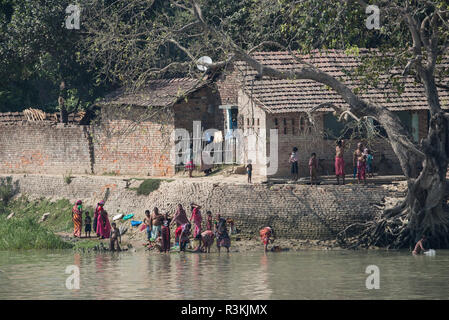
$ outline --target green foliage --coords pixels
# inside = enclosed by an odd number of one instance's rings
[[[14,201],[11,201],[7,208],[8,212],[13,212],[15,213],[14,217],[18,219],[30,218],[37,222],[46,213],[51,213],[46,220],[40,224],[45,227],[54,232],[69,232],[73,230],[73,224],[71,216],[71,210],[74,205],[65,199],[58,200],[54,202],[44,198],[34,200],[30,200],[25,197],[22,197]],[[84,210],[88,210],[92,217],[93,208],[89,207],[85,207]]]
[[[15,194],[15,190],[14,186],[12,182],[12,177],[8,177],[4,178],[0,178],[0,195],[1,205],[6,206]]]
[[[11,111],[20,111],[26,108],[33,107],[49,112],[56,112],[58,107],[59,85],[63,79],[67,87],[66,106],[69,112],[79,109],[88,108],[97,97],[103,94],[103,88],[96,86],[93,80],[95,74],[89,71],[89,66],[79,60],[78,42],[81,38],[81,32],[77,30],[67,30],[64,25],[66,17],[65,9],[72,1],[64,0],[30,1],[26,0],[1,0],[0,5],[0,63],[0,112]]]
[[[68,185],[73,181],[73,177],[71,176],[72,172],[70,169],[70,172],[68,174],[64,175],[63,176],[64,182]]]
[[[0,250],[16,250],[39,249],[65,249],[72,248],[72,244],[65,242],[48,229],[31,218],[20,219],[14,218],[7,220],[4,216],[0,216]]]
[[[148,195],[152,192],[158,189],[162,181],[165,181],[170,182],[174,180],[166,179],[167,180],[159,179],[147,179],[143,181],[136,190],[138,195]]]

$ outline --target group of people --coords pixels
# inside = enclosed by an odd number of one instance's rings
[[[142,223],[141,230],[146,230],[148,242],[145,244],[150,247],[157,246],[161,252],[169,253],[171,246],[170,225],[176,225],[175,234],[175,247],[179,247],[179,251],[185,251],[190,242],[191,236],[196,244],[194,248],[194,252],[209,252],[215,240],[218,252],[224,247],[228,253],[231,245],[231,239],[228,230],[228,223],[231,225],[231,233],[235,223],[231,220],[227,220],[219,214],[213,219],[211,211],[206,211],[205,224],[205,228],[203,231],[203,219],[201,211],[201,206],[191,202],[190,207],[191,213],[189,219],[182,205],[178,204],[176,212],[172,218],[169,217],[168,213],[162,214],[156,206],[150,214],[149,210],[145,210],[145,218]],[[94,213],[93,224],[93,229],[99,239],[110,239],[110,251],[120,250],[121,236],[120,231],[114,222],[110,223],[107,211],[103,208],[105,203],[102,199],[97,205]],[[83,222],[82,216],[85,215],[84,222],[85,237],[91,237],[90,233],[92,229],[92,220],[87,210],[83,211],[82,201],[78,200],[72,209],[72,220],[74,224],[74,237],[81,238]],[[274,242],[274,231],[272,227],[265,227],[260,230],[261,241],[264,245],[264,250],[268,251],[268,244]]]
[[[366,184],[366,176],[373,177],[373,166],[372,166],[374,157],[371,152],[368,148],[364,148],[363,144],[359,142],[356,149],[353,154],[353,177],[357,179],[358,183],[361,183],[362,179],[364,184]],[[345,184],[344,159],[343,159],[345,144],[345,140],[338,140],[336,144],[335,169],[337,180],[337,184],[340,184],[340,176],[342,179],[342,183]]]
[[[363,144],[360,142],[353,154],[353,165],[354,169],[352,177],[356,178],[359,184],[362,180],[366,185],[366,177],[373,177],[373,157],[372,153],[368,148],[364,148]],[[340,184],[340,177],[343,185],[345,183],[345,172],[344,168],[345,164],[344,158],[345,144],[345,140],[338,140],[336,143],[335,166],[335,171],[337,182],[337,184]],[[318,161],[316,153],[311,153],[308,164],[309,168],[310,181],[310,185],[317,184],[317,180]],[[291,174],[294,181],[298,180],[299,175],[298,172],[298,151],[297,147],[293,147],[289,160],[291,167]],[[250,182],[250,172],[248,172],[248,182]]]
[[[214,222],[211,211],[206,211],[205,231],[202,226],[203,219],[201,211],[201,206],[191,202],[190,207],[191,213],[189,219],[185,210],[181,204],[178,204],[176,212],[172,218],[168,217],[168,213],[161,214],[156,206],[151,214],[149,210],[146,210],[143,223],[146,228],[147,233],[148,245],[151,246],[155,243],[159,245],[161,252],[170,252],[170,225],[176,224],[175,235],[175,247],[179,247],[179,251],[185,251],[188,243],[190,243],[190,237],[192,234],[193,240],[197,242],[194,252],[209,252],[215,240],[219,252],[222,246],[229,252],[231,241],[228,231],[226,219],[217,214]]]
[[[98,203],[94,212],[93,221],[87,210],[83,210],[83,205],[81,200],[78,200],[72,209],[72,220],[74,224],[74,229],[73,233],[74,237],[80,238],[82,237],[83,215],[84,213],[84,227],[85,237],[90,239],[91,235],[92,227],[96,235],[99,239],[110,239],[110,248],[112,251],[119,250],[120,252],[120,247],[119,242],[121,242],[121,237],[120,232],[115,223],[110,223],[107,211],[103,208],[105,203],[103,200]]]

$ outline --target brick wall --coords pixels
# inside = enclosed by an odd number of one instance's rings
[[[66,174],[70,172],[77,174],[93,173],[98,174],[118,174],[160,176],[174,175],[175,167],[170,157],[172,149],[171,135],[174,128],[185,128],[192,132],[193,120],[200,120],[204,129],[213,128],[223,130],[223,115],[218,108],[219,98],[215,87],[205,86],[171,107],[143,108],[135,106],[131,107],[103,106],[101,110],[101,116],[93,121],[91,125],[59,124],[48,121],[30,122],[16,117],[0,123],[0,172],[11,173],[33,173]]]
[[[72,174],[86,174],[90,173],[101,174],[107,173],[120,174],[135,174],[161,176],[174,174],[174,168],[169,160],[170,145],[167,145],[167,131],[169,136],[173,127],[172,113],[164,113],[163,122],[153,121],[142,121],[137,124],[132,120],[126,118],[116,119],[103,110],[101,122],[90,125],[69,125],[55,124],[45,121],[16,123],[9,125],[0,125],[0,172],[9,173],[23,173]]]
[[[91,171],[89,148],[87,142],[87,135],[88,131],[86,126],[53,124],[46,122],[37,122],[35,123],[22,122],[9,125],[0,125],[0,172],[13,172],[44,173],[51,172],[64,174],[72,170],[73,173],[90,173]]]
[[[70,185],[65,184],[61,177],[32,175],[13,175],[13,180],[18,182],[21,193],[36,198],[66,198],[73,201],[81,199],[88,205],[94,205],[107,194],[106,207],[110,217],[118,213],[135,213],[134,220],[143,220],[145,209],[151,209],[156,206],[173,216],[178,203],[182,204],[190,217],[189,203],[194,202],[203,206],[202,212],[209,210],[214,214],[220,213],[226,218],[232,218],[243,235],[258,237],[258,229],[271,224],[275,229],[278,236],[284,238],[309,239],[334,239],[337,233],[353,222],[363,222],[372,218],[378,210],[374,204],[381,204],[385,197],[404,197],[403,192],[391,191],[386,187],[377,185],[360,186],[354,185],[336,186],[328,185],[319,187],[282,185],[259,185],[201,182],[191,182],[185,179],[162,183],[159,189],[148,196],[138,196],[134,190],[126,189],[124,180],[116,177],[80,176],[74,178]],[[123,222],[136,237],[145,238],[144,233],[138,232],[130,227],[129,222]],[[50,214],[70,214],[67,212],[53,212]]]

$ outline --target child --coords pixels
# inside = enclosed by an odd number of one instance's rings
[[[253,183],[251,182],[252,174],[252,167],[251,160],[248,160],[248,163],[246,167],[247,171],[248,179],[248,183]]]
[[[170,230],[169,225],[170,227],[171,220],[168,216],[168,213],[165,213],[163,222],[161,230],[161,252],[165,253],[170,251]]]
[[[294,147],[290,156],[291,169],[291,173],[294,181],[297,181],[298,179],[299,174],[298,173],[298,158],[297,153],[298,149],[295,147]]]
[[[206,214],[206,230],[208,230],[212,231],[213,229],[213,219],[211,211],[207,211]]]
[[[357,159],[357,180],[359,184],[360,182],[360,180],[364,179],[364,184],[366,184],[366,155],[362,153]]]
[[[116,223],[113,223],[111,224],[112,228],[110,242],[110,251],[115,251],[115,244],[117,247],[117,251],[121,251],[121,249],[119,245],[119,239],[121,244],[121,237],[120,232],[116,225]]]
[[[368,177],[373,178],[372,168],[373,156],[370,150],[366,148],[364,152],[366,156],[366,168],[368,176]]]
[[[151,217],[150,216],[150,211],[148,210],[146,210],[145,213],[146,218],[145,216],[143,223],[146,225],[147,238],[148,242],[150,242],[151,236],[151,232],[150,225],[151,227],[150,221]]]
[[[84,219],[85,227],[85,236],[90,238],[91,228],[91,218],[88,211],[86,211],[85,214],[85,221]]]
[[[267,252],[268,250],[268,244],[269,242],[273,243],[274,242],[274,231],[272,228],[268,226],[269,227],[264,227],[264,228],[260,230],[260,236],[262,241],[264,245],[264,252]],[[271,238],[272,236],[273,238]]]
[[[202,244],[201,251],[203,251],[209,253],[210,253],[210,249],[214,241],[215,235],[214,237],[214,233],[210,230],[206,230],[201,234],[202,240]]]
[[[310,180],[310,182],[312,187],[313,183],[314,179],[317,186],[317,172],[318,162],[316,157],[316,153],[312,153],[310,158],[309,161]]]

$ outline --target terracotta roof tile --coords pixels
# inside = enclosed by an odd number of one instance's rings
[[[261,79],[255,79],[256,71],[240,60],[237,64],[244,77],[244,91],[265,109],[272,113],[305,111],[311,108],[327,102],[342,106],[346,104],[339,95],[322,84],[311,80],[294,80],[274,79],[265,77]],[[377,88],[371,87],[359,93],[362,98],[384,105],[392,110],[416,110],[429,109],[422,85],[415,83],[412,77],[404,79],[405,91],[400,96],[392,87],[384,87],[383,83]],[[336,77],[340,77],[350,88],[356,88],[359,82],[357,79],[353,79],[347,76],[344,71],[348,72],[361,65],[361,57],[378,53],[378,51],[372,51],[362,48],[359,55],[347,55],[343,50],[313,51],[309,54],[298,56],[303,60]],[[255,52],[252,56],[264,65],[283,70],[294,70],[303,66],[287,52]],[[449,109],[449,92],[445,90],[439,90],[440,98],[443,108]],[[449,59],[445,59],[442,64],[449,67]],[[322,111],[331,110],[330,108],[321,108]],[[389,77],[384,76],[380,78],[384,81]]]
[[[162,79],[149,81],[146,86],[140,89],[136,92],[128,92],[122,88],[106,96],[104,100],[99,103],[102,105],[129,105],[149,107],[161,107],[170,105],[176,103],[178,100],[203,86],[206,82],[195,79],[187,78],[174,78],[170,79]]]

